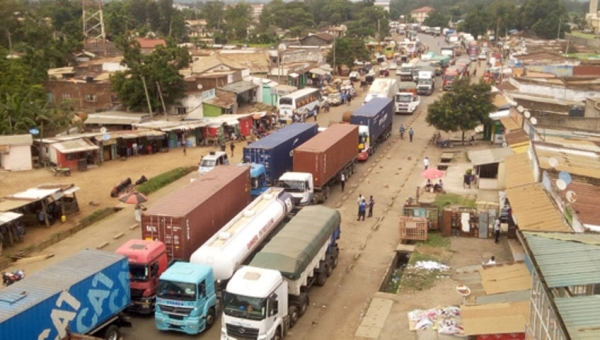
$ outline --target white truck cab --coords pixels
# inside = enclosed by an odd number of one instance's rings
[[[219,165],[229,165],[228,157],[226,152],[220,151],[211,151],[210,153],[202,158],[199,164],[198,172],[201,174],[206,173],[210,171]]]
[[[420,96],[416,95],[411,92],[398,92],[395,97],[395,112],[400,113],[413,114],[416,110],[420,104]]]
[[[426,95],[430,95],[433,93],[435,85],[435,76],[434,72],[428,71],[419,71],[418,75],[417,84],[417,93],[421,95],[421,94]]]
[[[295,172],[286,172],[279,178],[278,187],[282,188],[287,192],[292,195],[295,206],[305,206],[311,204],[314,196],[314,185],[313,176],[311,173]]]

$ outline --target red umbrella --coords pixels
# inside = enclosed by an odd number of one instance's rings
[[[147,202],[147,197],[144,195],[138,192],[131,192],[123,195],[119,197],[119,201],[123,202],[127,204],[133,204],[138,205],[142,203]]]
[[[422,172],[421,175],[423,177],[427,179],[436,179],[441,178],[443,177],[445,173],[442,171],[435,168],[428,168],[428,169]]]

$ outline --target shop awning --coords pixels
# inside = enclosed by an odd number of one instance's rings
[[[314,68],[309,71],[309,72],[317,75],[327,75],[328,73],[328,72],[320,68]]]
[[[8,211],[9,212],[0,212],[0,225],[14,221],[24,215],[21,214],[12,212]]]
[[[471,162],[474,166],[497,163],[502,162],[506,156],[514,154],[514,151],[510,148],[506,148],[501,148],[483,150],[473,151],[468,152],[468,157]]]
[[[240,94],[251,90],[258,87],[259,86],[249,81],[237,81],[239,82],[232,83],[221,87],[220,89],[231,92],[233,92],[236,94]]]
[[[89,141],[84,139],[75,139],[73,140],[58,142],[50,145],[61,153],[65,154],[81,152],[97,150],[100,148]]]

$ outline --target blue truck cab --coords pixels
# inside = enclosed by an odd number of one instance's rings
[[[259,196],[268,189],[266,178],[266,170],[264,164],[252,163],[239,163],[238,166],[250,166],[251,196],[253,199]]]
[[[214,324],[217,313],[217,297],[215,289],[212,268],[208,266],[183,262],[176,262],[160,276],[157,292],[155,315],[155,324],[158,330],[165,331],[176,331],[195,335],[207,330]]]

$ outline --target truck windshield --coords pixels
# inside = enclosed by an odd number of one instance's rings
[[[130,281],[139,282],[143,282],[148,280],[149,273],[149,269],[148,266],[144,265],[136,264],[131,264],[130,262]]]
[[[285,191],[290,192],[304,192],[306,188],[305,183],[304,181],[303,181],[284,180],[286,181],[280,181],[278,186],[282,187]]]
[[[203,167],[214,167],[216,164],[216,160],[212,159],[203,159],[201,162],[200,166]]]
[[[251,177],[251,189],[257,189],[261,187],[262,186],[261,184],[263,180],[264,175],[262,175],[255,177]]]
[[[265,318],[266,312],[266,299],[246,296],[225,292],[224,297],[224,306],[223,310],[225,314],[229,316],[242,318],[252,320],[261,320]]]
[[[432,83],[431,79],[419,79],[418,82],[421,85],[431,85]]]
[[[396,95],[396,102],[409,103],[412,101],[412,95]]]
[[[192,301],[196,301],[196,285],[192,283],[178,282],[174,281],[160,280],[158,286],[157,291],[157,295],[159,298]]]
[[[454,76],[452,75],[445,75],[444,78],[445,81],[452,81],[454,78]]]
[[[410,67],[401,67],[401,72],[410,73],[412,73],[412,68]]]

